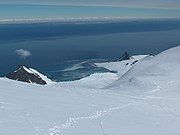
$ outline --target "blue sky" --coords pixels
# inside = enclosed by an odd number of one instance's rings
[[[28,0],[0,0],[0,19],[42,19],[49,18],[53,19],[62,18],[69,18],[92,17],[112,17],[133,18],[180,18],[180,0],[89,0],[91,1],[83,0]],[[61,6],[63,5],[72,5],[70,6]]]
[[[51,4],[60,5],[95,5],[105,5],[109,6],[132,7],[150,8],[165,8],[176,9],[180,8],[180,1],[178,0],[0,0],[0,3],[3,4],[38,4],[43,4],[47,5]]]

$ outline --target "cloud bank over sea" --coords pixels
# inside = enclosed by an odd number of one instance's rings
[[[40,21],[44,20],[46,21],[59,20],[64,21],[85,20],[101,20],[106,19],[104,20],[121,19],[144,18],[180,18],[180,8],[178,9],[160,9],[154,8],[156,9],[148,8],[139,8],[121,7],[101,6],[73,6],[43,5],[17,5],[19,4],[13,5],[4,5],[0,4],[0,22],[15,21]]]

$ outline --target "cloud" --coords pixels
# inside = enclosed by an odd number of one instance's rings
[[[22,49],[17,49],[19,50],[15,50],[15,53],[20,57],[24,59],[31,56],[32,55],[30,51]]]

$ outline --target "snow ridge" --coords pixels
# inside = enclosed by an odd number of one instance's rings
[[[38,75],[39,77],[40,75],[40,79],[41,78],[48,84],[55,83],[53,81],[46,76],[42,74],[36,70],[32,68],[29,69],[30,71],[31,72]]]

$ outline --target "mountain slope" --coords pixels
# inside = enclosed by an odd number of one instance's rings
[[[43,85],[48,84],[54,82],[48,78],[49,77],[42,75],[44,74],[39,73],[38,71],[31,68],[28,68],[24,66],[20,66],[18,69],[13,72],[9,73],[6,77],[10,79],[24,82],[29,83],[34,83]]]
[[[179,135],[180,131],[179,127],[180,123],[180,101],[179,82],[180,68],[179,58],[180,46],[166,51],[154,57],[144,58],[134,65],[123,75],[110,73],[96,74],[78,81],[62,83],[62,82],[49,84],[44,86],[14,81],[6,78],[0,78],[0,134],[3,135],[122,135]],[[117,63],[116,68],[121,68],[123,61]],[[113,63],[108,63],[109,67],[113,67]]]
[[[135,56],[131,56],[129,60],[126,60],[113,62],[97,63],[95,63],[97,66],[106,68],[107,69],[112,71],[116,71],[118,76],[120,77],[124,74],[133,66],[142,59],[146,58],[147,57],[152,57],[148,55],[137,55]]]
[[[112,87],[118,87],[121,85],[123,85],[131,87],[135,85],[135,86],[139,86],[144,88],[145,89],[172,89],[172,87],[178,88],[180,83],[180,47],[177,47],[170,49],[163,52],[159,54],[154,57],[147,57],[136,64],[125,74],[119,79],[108,87],[108,88]]]

